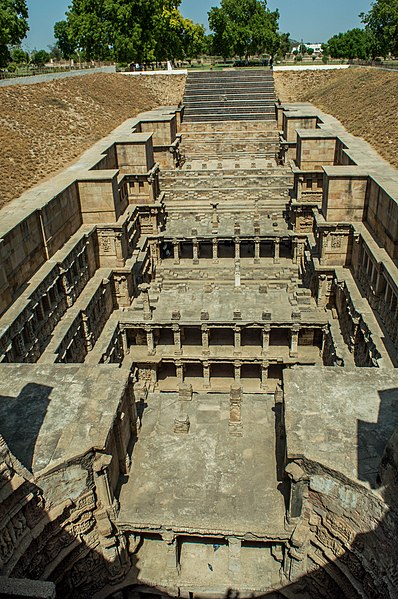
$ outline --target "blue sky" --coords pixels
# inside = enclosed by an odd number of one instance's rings
[[[368,11],[372,0],[336,0],[332,2],[325,0],[268,0],[268,5],[271,10],[278,8],[280,13],[280,30],[291,34],[292,38],[309,42],[324,42],[336,33],[350,29],[360,24],[359,13]],[[53,25],[57,20],[62,20],[71,0],[28,0],[30,32],[24,44],[29,50],[45,48],[54,41],[53,34]],[[207,25],[207,12],[213,6],[219,5],[218,0],[182,0],[181,10],[184,16]]]

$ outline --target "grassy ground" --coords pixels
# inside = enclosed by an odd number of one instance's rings
[[[164,75],[156,77],[134,78],[113,74],[94,74],[81,77],[58,80],[46,84],[22,85],[0,88],[0,142],[2,150],[0,154],[0,207],[18,196],[26,189],[64,168],[95,142],[103,137],[128,118],[158,106],[178,104],[182,100],[185,87],[185,77]]]
[[[327,113],[332,115],[339,119],[349,132],[365,139],[387,160],[398,168],[398,87],[398,73],[394,71],[384,71],[376,69],[359,67],[346,70],[332,71],[278,72],[274,74],[277,96],[284,102],[306,101],[311,102]]]

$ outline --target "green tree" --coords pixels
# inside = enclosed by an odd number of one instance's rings
[[[277,53],[283,58],[290,52],[291,48],[290,34],[288,33],[281,33],[279,36],[279,46],[278,51]]]
[[[68,12],[67,13],[67,30],[63,34],[76,51],[83,51],[87,60],[107,58],[110,53],[106,19],[105,16],[105,0],[73,0]]]
[[[275,53],[275,49],[278,44],[278,29],[279,11],[272,12],[268,9],[266,0],[221,0],[221,7],[213,7],[209,12],[209,22],[210,28],[214,33],[214,50],[225,58],[236,56],[247,58],[251,55],[260,54],[264,52]]]
[[[29,29],[28,22],[28,12],[26,0],[0,0],[0,66],[6,66],[10,58],[9,45],[15,45],[20,43],[24,38]]]
[[[28,63],[29,61],[29,56],[27,52],[23,50],[20,46],[16,46],[11,49],[10,53],[12,61],[17,64],[21,64]]]
[[[57,41],[56,45],[59,49],[64,59],[70,59],[74,54],[76,50],[76,42],[73,41],[71,37],[71,31],[67,21],[63,20],[55,23],[54,28],[54,36]]]
[[[306,49],[307,54],[310,56],[312,56],[314,53],[314,49],[310,47]]]
[[[35,65],[36,66],[44,66],[50,59],[50,55],[47,51],[43,50],[35,50],[31,55],[31,63]]]
[[[361,13],[360,16],[371,39],[372,57],[379,55],[385,57],[390,53],[394,55],[398,55],[398,0],[376,0],[372,5],[369,13]]]
[[[372,45],[370,36],[366,30],[356,28],[343,33],[339,33],[328,40],[326,53],[330,55],[332,58],[349,59],[353,59],[357,58],[365,60],[369,57],[372,51]]]
[[[305,55],[307,52],[307,48],[304,44],[300,44],[299,51],[302,55]]]

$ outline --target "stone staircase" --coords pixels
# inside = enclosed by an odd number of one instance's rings
[[[227,71],[190,73],[187,82],[184,100],[185,110],[184,121],[188,123],[195,122],[265,120],[271,120],[275,118],[274,111],[275,93],[272,72],[261,69],[246,71]]]

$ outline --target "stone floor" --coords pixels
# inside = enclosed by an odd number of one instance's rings
[[[191,402],[185,402],[191,425],[188,435],[174,434],[174,420],[178,413],[178,396],[174,393],[149,394],[142,420],[142,428],[134,450],[131,474],[120,495],[120,523],[128,522],[130,529],[161,529],[164,525],[169,529],[201,533],[212,532],[243,534],[252,533],[260,537],[273,538],[284,537],[284,499],[277,487],[275,448],[275,420],[273,395],[244,395],[242,410],[242,437],[229,434],[229,394],[195,394]]]

